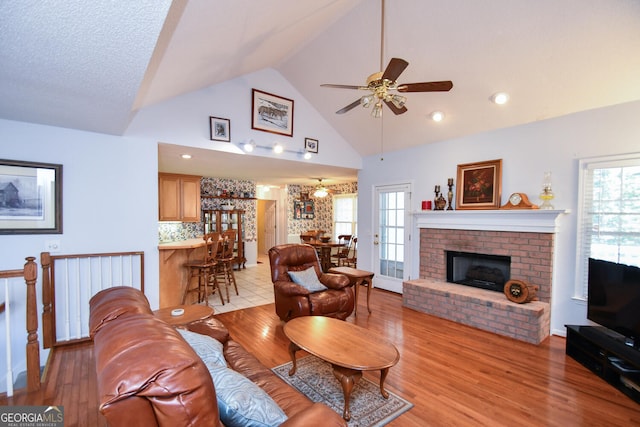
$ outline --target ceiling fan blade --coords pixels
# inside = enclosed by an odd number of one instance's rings
[[[385,104],[397,115],[405,113],[407,110],[407,109],[404,105],[401,109],[396,106],[390,101],[385,101]]]
[[[336,114],[343,114],[351,110],[359,105],[360,105],[360,98],[352,103],[337,111],[336,110]]]
[[[452,81],[438,81],[436,82],[429,82],[413,83],[401,84],[396,87],[399,92],[425,92],[444,91],[448,91],[452,89],[453,85]]]
[[[389,63],[382,76],[383,81],[385,79],[392,81],[396,81],[400,75],[406,68],[409,65],[407,61],[399,58],[392,58]]]
[[[319,86],[324,87],[336,88],[347,89],[367,89],[367,87],[362,86],[350,85],[330,84],[322,84]]]

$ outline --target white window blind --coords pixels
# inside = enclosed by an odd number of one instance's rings
[[[334,233],[334,239],[337,240],[337,236],[342,235],[348,235],[357,236],[357,194],[342,194],[333,196],[333,215],[334,225],[333,229]]]
[[[640,266],[640,153],[633,154],[609,157],[586,159],[580,161],[580,191],[578,227],[577,269],[575,296],[580,299],[587,299],[588,257],[631,265]]]

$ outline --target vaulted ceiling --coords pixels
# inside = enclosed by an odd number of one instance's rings
[[[277,69],[362,156],[440,141],[640,99],[640,2],[633,0],[493,0],[485,3],[472,0],[386,0],[383,39],[381,35],[381,0],[176,0],[124,1],[41,0],[37,2],[0,2],[0,118],[113,134],[122,135],[138,109],[265,68]],[[323,83],[362,85],[370,74],[381,70],[381,46],[383,68],[393,56],[405,59],[410,64],[398,80],[403,83],[449,80],[455,85],[450,92],[406,93],[408,113],[396,116],[387,109],[382,120],[370,117],[370,111],[360,106],[341,116],[334,112],[361,97],[362,91],[319,87]],[[497,91],[510,92],[510,102],[503,107],[491,103],[488,98]],[[439,123],[429,120],[429,114],[436,109],[445,112],[445,120]]]

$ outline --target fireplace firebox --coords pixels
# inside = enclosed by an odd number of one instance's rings
[[[510,271],[511,257],[507,256],[453,251],[446,251],[447,282],[480,288],[503,293],[504,285],[510,278]]]

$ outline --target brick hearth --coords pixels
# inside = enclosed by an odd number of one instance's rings
[[[550,212],[484,212],[472,213],[456,211],[451,214],[439,213],[417,214],[417,225],[420,231],[420,256],[419,279],[403,282],[403,303],[406,307],[523,341],[538,344],[550,335],[550,307],[554,253],[555,220],[562,211]],[[511,256],[511,277],[539,287],[537,294],[539,300],[521,305],[509,301],[503,293],[454,284],[446,282],[446,251],[456,251]]]

